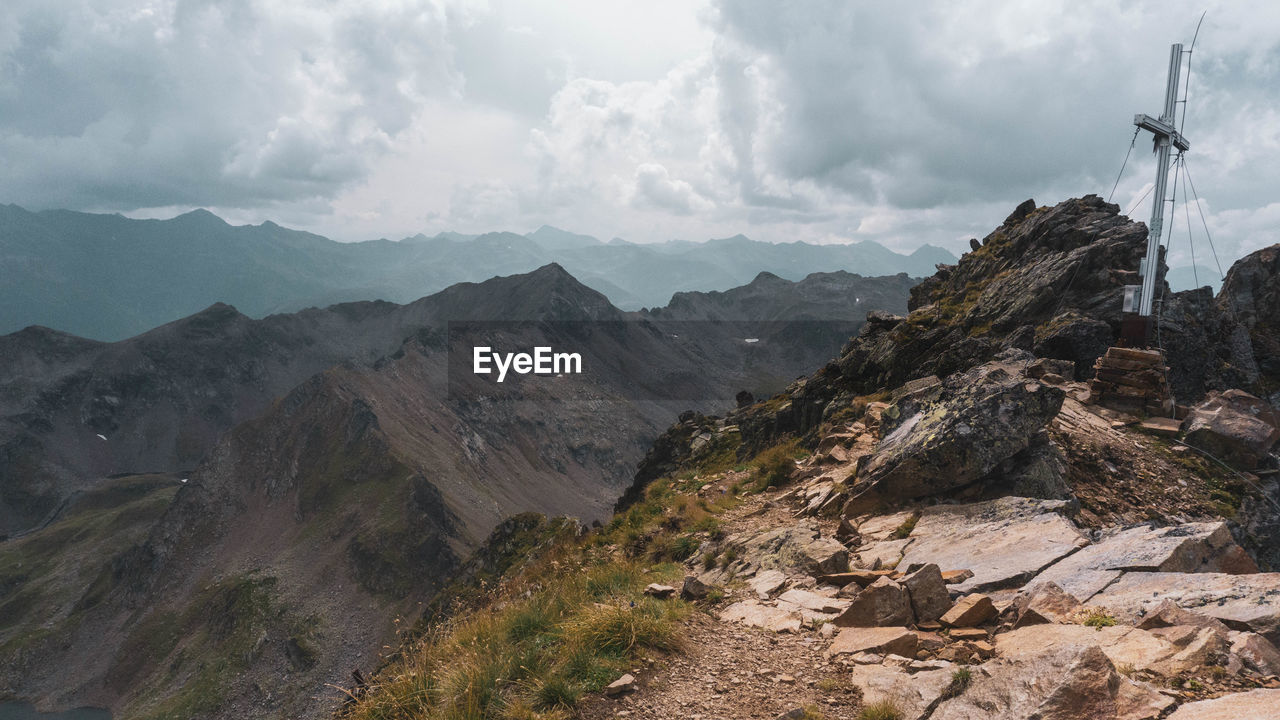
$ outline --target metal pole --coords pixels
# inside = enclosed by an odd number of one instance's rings
[[[1139,315],[1145,317],[1152,315],[1156,283],[1160,265],[1160,250],[1169,160],[1171,151],[1171,137],[1159,133],[1156,137],[1157,175],[1153,193],[1153,204],[1147,246],[1147,254],[1144,259],[1140,308]],[[1174,44],[1171,49],[1164,108],[1160,120],[1170,124],[1174,122],[1181,64],[1182,44]]]

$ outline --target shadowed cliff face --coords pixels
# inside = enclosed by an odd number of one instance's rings
[[[556,266],[527,275],[458,286],[412,304],[360,303],[255,321],[224,305],[129,341],[106,345],[35,330],[0,339],[6,358],[7,447],[22,449],[40,473],[4,466],[55,497],[46,527],[0,544],[0,586],[18,589],[0,637],[1,690],[59,705],[95,704],[132,716],[293,716],[317,712],[333,700],[324,683],[340,683],[353,667],[374,668],[380,647],[393,640],[397,617],[409,622],[504,518],[527,511],[592,520],[606,516],[654,436],[688,405],[727,407],[741,387],[776,387],[837,349],[834,338],[751,345],[753,364],[742,363],[743,338],[712,323],[683,332],[699,316],[674,312],[662,319],[622,313]],[[499,348],[571,341],[555,331],[565,323],[586,328],[584,353],[593,373],[530,379],[510,392],[461,392],[449,382],[447,322],[505,319],[490,339]],[[751,292],[761,313],[771,319],[805,311],[804,297],[781,280],[778,307],[770,309],[759,287]],[[179,429],[200,421],[207,432],[186,446]],[[135,473],[145,462],[164,472],[141,484]],[[836,304],[810,292],[812,301],[830,318]],[[905,283],[895,281],[898,304],[905,304]],[[107,471],[135,474],[105,480]]]

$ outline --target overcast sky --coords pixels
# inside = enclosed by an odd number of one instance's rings
[[[1201,10],[1209,10],[1192,61],[1185,133],[1193,143],[1187,162],[1223,259],[1280,241],[1280,5],[1272,2],[1090,2],[859,2],[521,0],[513,2],[208,0],[4,0],[0,13],[0,202],[163,217],[204,206],[238,224],[272,220],[344,240],[456,231],[531,230],[542,224],[641,242],[744,234],[767,241],[842,242],[873,239],[899,250],[930,242],[961,252],[1029,196],[1043,205],[1092,192],[1107,196],[1131,138],[1133,113],[1159,114],[1170,42],[1189,43]],[[1149,137],[1141,136],[1114,200],[1126,210],[1149,188],[1153,171]],[[1187,255],[1186,219],[1180,209],[1173,225],[1174,265]],[[1205,263],[1203,229],[1195,241]]]

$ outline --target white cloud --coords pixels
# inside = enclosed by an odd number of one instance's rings
[[[762,239],[824,242],[873,239],[904,250],[928,241],[962,251],[1028,196],[1044,203],[1110,189],[1138,112],[1154,112],[1162,97],[1168,42],[1188,42],[1202,6],[1191,2],[993,4],[971,0],[885,5],[826,0],[786,4],[754,0],[720,0],[707,6],[670,0],[641,4],[589,0],[336,2],[321,11],[303,2],[119,2],[115,5],[26,1],[0,9],[0,146],[8,167],[0,180],[0,202],[156,213],[158,209],[205,205],[238,219],[275,219],[348,240],[443,230],[529,229],[545,222],[601,236],[648,240],[725,236],[740,232]],[[1275,240],[1280,157],[1280,9],[1269,3],[1211,3],[1193,60],[1186,130],[1193,143],[1190,165],[1220,252],[1229,258]],[[1140,138],[1115,200],[1124,208],[1138,199],[1154,174],[1146,138]]]

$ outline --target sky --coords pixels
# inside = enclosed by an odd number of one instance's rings
[[[764,241],[853,242],[871,239],[901,251],[929,242],[960,253],[1029,197],[1044,205],[1092,192],[1108,197],[1132,137],[1134,113],[1160,113],[1170,43],[1190,43],[1201,13],[1207,11],[1191,61],[1184,133],[1193,144],[1185,162],[1221,262],[1280,241],[1280,4],[1265,2],[882,2],[727,0],[537,0],[470,2],[447,0],[5,0],[0,18],[0,203],[164,218],[202,206],[237,224],[273,221],[347,241],[452,231],[532,230],[541,225],[640,242],[746,235]],[[1138,202],[1155,177],[1150,138],[1140,134],[1113,200],[1139,220],[1149,217],[1149,201]],[[1186,264],[1194,246],[1200,264],[1214,267],[1195,205],[1175,208],[1170,264]]]

